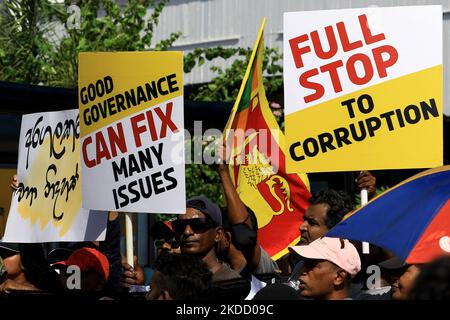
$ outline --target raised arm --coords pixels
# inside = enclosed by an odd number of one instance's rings
[[[243,252],[250,270],[255,269],[259,264],[261,256],[261,249],[256,239],[257,230],[255,230],[249,215],[247,208],[240,198],[234,186],[229,172],[227,152],[225,146],[221,145],[218,149],[219,156],[218,173],[223,187],[227,205],[227,209],[228,219],[231,225],[244,224],[248,227],[248,239],[241,239],[244,237],[235,237],[235,241],[240,238],[236,246],[236,247]],[[245,244],[239,242],[246,242]],[[254,235],[253,238],[250,234]]]

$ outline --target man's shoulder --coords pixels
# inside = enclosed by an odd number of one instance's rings
[[[277,264],[276,263],[265,250],[261,247],[261,255],[259,263],[257,267],[254,272],[256,274],[276,273],[280,272],[280,271]]]
[[[212,282],[216,282],[234,279],[241,278],[240,274],[230,268],[227,264],[223,263],[222,264],[218,271],[213,274],[212,278]]]

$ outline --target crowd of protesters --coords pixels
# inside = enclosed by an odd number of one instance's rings
[[[325,234],[354,209],[351,196],[345,192],[328,189],[321,190],[312,197],[300,227],[301,239],[298,244],[289,248],[291,253],[275,262],[258,243],[258,224],[256,216],[241,200],[232,183],[226,164],[218,164],[218,172],[223,186],[227,207],[221,208],[202,194],[187,200],[185,213],[168,222],[157,221],[151,228],[151,235],[158,249],[156,266],[150,283],[145,283],[143,270],[135,258],[133,267],[126,263],[120,252],[120,223],[116,212],[109,213],[105,240],[100,242],[87,242],[69,243],[47,253],[41,244],[0,243],[0,295],[24,295],[33,293],[94,299],[205,300],[269,300],[318,299],[322,300],[415,299],[450,299],[450,256],[444,256],[430,263],[419,265],[406,265],[386,249],[370,246],[370,254],[362,254],[362,243],[343,239],[326,237]],[[358,187],[368,189],[370,198],[375,195],[376,179],[370,172],[364,171],[357,178]],[[367,267],[376,265],[381,270],[375,285],[369,285]],[[131,288],[145,286],[149,289],[133,296]],[[11,187],[16,188],[18,182],[14,179]],[[73,266],[77,266],[80,276],[74,271]]]

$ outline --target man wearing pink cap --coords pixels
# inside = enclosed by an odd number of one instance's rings
[[[306,298],[311,298],[321,300],[334,300],[349,299],[349,288],[351,283],[351,279],[361,270],[361,261],[355,246],[345,239],[322,237],[312,242],[308,245],[290,247],[290,250],[298,254],[304,258],[304,264],[300,272],[299,280],[300,282],[299,290],[301,295]]]

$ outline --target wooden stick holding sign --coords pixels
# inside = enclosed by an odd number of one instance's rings
[[[360,193],[361,201],[361,207],[365,206],[368,202],[368,192],[367,188],[363,188]],[[370,254],[370,244],[367,242],[363,242],[362,245],[362,250],[363,254]]]
[[[126,214],[125,212],[125,232],[126,252],[126,256],[127,264],[134,268],[133,251],[133,230],[132,217],[132,213],[127,212]]]

